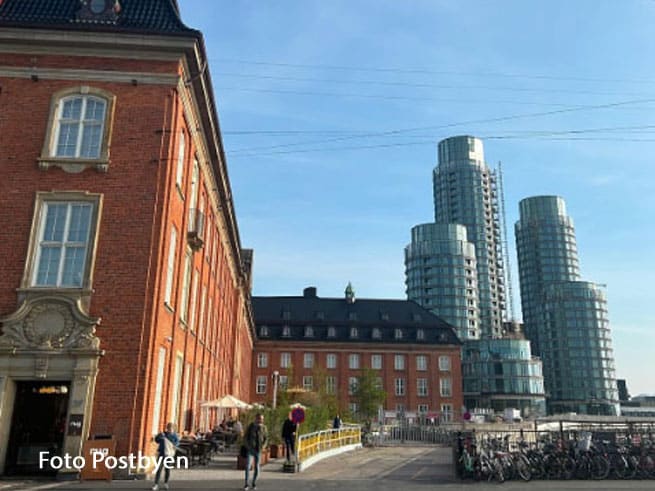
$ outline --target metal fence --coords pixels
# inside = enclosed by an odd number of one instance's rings
[[[322,452],[333,449],[349,445],[361,443],[361,429],[357,426],[337,429],[324,430],[303,435],[298,438],[297,452],[298,462],[302,462]]]
[[[453,440],[454,431],[451,428],[431,425],[384,425],[370,433],[369,441],[364,443],[371,445],[390,445],[408,443],[441,444],[450,444]]]

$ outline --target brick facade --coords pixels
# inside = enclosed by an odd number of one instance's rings
[[[221,141],[207,71],[200,67],[206,58],[200,37],[193,30],[188,36],[151,41],[133,34],[72,32],[67,36],[56,30],[35,35],[25,29],[0,24],[0,229],[4,232],[0,247],[0,318],[9,318],[29,298],[37,305],[46,294],[79,300],[83,314],[101,319],[95,330],[101,351],[90,413],[85,413],[85,435],[112,434],[118,441],[117,455],[151,450],[160,350],[166,351],[160,396],[159,428],[177,411],[177,422],[183,430],[203,424],[198,402],[229,394],[248,401],[253,334],[248,275],[244,268]],[[36,240],[35,205],[38,192],[79,192],[102,197],[92,258],[92,291],[60,288],[21,288],[27,280],[26,263]],[[70,88],[85,94],[88,87],[114,96],[114,114],[110,122],[109,161],[106,168],[75,168],[75,158],[70,165],[40,165],[55,94]],[[165,301],[172,227],[177,231],[170,303]],[[190,209],[201,209],[205,225],[189,240]],[[178,157],[182,132],[185,137],[182,178],[178,184]],[[191,274],[184,294],[186,255],[190,254]],[[194,203],[192,178],[195,160],[199,163]],[[175,384],[176,359],[182,358],[182,371]],[[7,431],[0,430],[0,447],[7,444]],[[184,298],[188,304],[186,321],[181,319]],[[12,383],[12,374],[0,374],[3,383]],[[72,451],[80,446],[65,440]],[[11,414],[11,401],[4,400]]]

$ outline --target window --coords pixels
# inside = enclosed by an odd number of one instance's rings
[[[430,407],[426,404],[419,404],[418,407],[418,413],[424,415],[428,412],[429,408]]]
[[[328,369],[336,369],[337,365],[337,358],[336,354],[328,353],[326,359],[326,365]]]
[[[281,389],[287,389],[288,387],[288,376],[286,375],[280,375],[279,378],[279,385]]]
[[[256,380],[256,393],[259,394],[264,394],[266,393],[267,383],[267,377],[265,376],[258,376]]]
[[[197,298],[198,280],[200,273],[196,268],[193,278],[192,282],[191,295],[191,307],[190,319],[189,323],[191,331],[195,331],[196,309]]]
[[[440,395],[443,397],[451,397],[452,395],[452,388],[451,379],[449,378],[443,378],[441,379],[440,380]]]
[[[184,130],[180,132],[178,147],[178,155],[176,175],[176,184],[179,190],[182,191],[182,186],[183,174],[185,162],[185,135]]]
[[[451,369],[451,358],[448,356],[439,356],[439,370],[442,371],[450,371]]]
[[[305,353],[304,356],[304,362],[303,364],[304,368],[313,368],[314,364],[314,354],[312,353]]]
[[[405,379],[401,378],[396,378],[395,381],[395,395],[397,396],[401,396],[405,395]]]
[[[152,433],[156,434],[161,431],[160,424],[161,410],[163,386],[164,374],[167,352],[165,348],[160,348],[159,351],[156,379],[155,388],[155,394],[153,414],[153,420]]]
[[[312,326],[306,326],[305,329],[304,336],[307,337],[313,337],[314,335],[314,331]]]
[[[334,376],[327,376],[326,379],[326,393],[329,394],[335,394],[336,392],[336,377]]]
[[[260,368],[267,368],[268,366],[268,354],[266,353],[259,353],[257,356],[257,367]]]
[[[417,396],[424,397],[428,395],[428,382],[426,378],[418,378],[417,381]]]
[[[372,355],[371,356],[371,368],[377,370],[382,369],[382,355],[378,354],[374,354]]]
[[[349,357],[349,368],[352,369],[359,369],[360,367],[360,355],[358,354],[350,354]]]
[[[394,369],[397,370],[404,370],[405,368],[405,356],[403,355],[395,355],[394,358]]]
[[[188,418],[187,418],[189,406],[190,377],[191,373],[191,363],[187,363],[185,368],[183,390],[183,394],[179,425],[177,425],[181,428],[187,429],[188,423]]]
[[[262,325],[264,326],[260,326],[259,333],[261,338],[262,337],[268,337],[269,335],[269,330],[268,326]]]
[[[349,411],[351,415],[356,417],[357,416],[359,411],[359,407],[357,403],[352,402],[350,403],[349,404]]]
[[[354,394],[358,387],[358,378],[356,377],[349,377],[348,380],[348,391],[349,395],[353,395]]]
[[[191,194],[188,205],[188,222],[187,231],[202,231],[203,224],[200,223],[196,224],[199,216],[198,210],[196,208],[199,183],[199,165],[197,160],[194,160],[192,172],[191,187]]]
[[[192,262],[192,254],[191,249],[187,248],[185,259],[185,266],[183,280],[182,292],[182,296],[180,306],[180,318],[186,325],[188,318],[188,307]]]
[[[172,289],[174,277],[174,273],[176,254],[177,230],[172,226],[170,237],[169,250],[167,266],[167,273],[165,291],[164,302],[170,306],[171,304]]]
[[[399,340],[403,338],[403,333],[401,329],[397,328],[395,329],[394,330],[394,338],[397,340]]]
[[[93,255],[98,219],[98,211],[101,196],[84,193],[37,193],[34,220],[38,227],[34,245],[34,253],[29,263],[26,286],[70,288],[89,288],[91,283]]]
[[[170,420],[177,423],[178,419],[180,406],[180,387],[182,379],[183,362],[183,358],[181,354],[178,354],[175,361],[174,377],[173,380],[172,395],[170,413],[171,415]]]
[[[357,327],[351,327],[350,330],[350,338],[353,339],[358,338],[358,331]]]
[[[308,390],[313,390],[313,377],[311,376],[303,376],[303,389]]]
[[[425,333],[423,329],[417,329],[416,335],[416,339],[419,340],[424,340],[425,338]]]
[[[379,328],[373,328],[372,331],[372,338],[375,339],[381,339],[381,332]]]
[[[282,332],[282,336],[285,337],[291,337],[291,328],[288,326],[284,326]]]
[[[328,338],[332,338],[336,337],[336,331],[335,327],[331,326],[329,326],[327,332],[327,336]]]
[[[291,367],[291,354],[287,352],[284,352],[280,354],[280,367],[283,368],[287,368]]]
[[[427,357],[424,355],[417,355],[416,358],[416,366],[417,371],[426,371],[427,369]]]
[[[441,421],[444,422],[451,422],[453,419],[453,413],[452,404],[442,404],[441,407]]]

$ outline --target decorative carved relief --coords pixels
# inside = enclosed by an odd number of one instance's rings
[[[49,358],[46,356],[40,356],[34,358],[35,364],[35,373],[36,377],[41,378],[46,378],[49,362]]]
[[[11,347],[22,349],[54,350],[99,349],[99,340],[95,335],[95,325],[99,323],[99,319],[87,316],[81,309],[79,302],[66,297],[53,295],[27,300],[21,305],[17,311],[6,318],[0,320],[3,324],[2,334],[0,338],[0,346]]]

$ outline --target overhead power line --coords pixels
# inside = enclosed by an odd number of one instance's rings
[[[434,70],[426,68],[381,67],[369,66],[355,66],[324,64],[318,64],[264,61],[227,58],[210,58],[210,61],[218,63],[229,63],[259,66],[282,67],[298,69],[314,69],[365,72],[378,72],[413,74],[447,75],[466,76],[475,76],[509,78],[516,78],[558,81],[570,81],[600,83],[623,83],[646,84],[651,85],[655,83],[652,79],[618,79],[595,77],[561,76],[546,74],[529,74],[494,72],[473,72],[449,70]]]
[[[517,114],[491,118],[487,118],[437,125],[409,128],[398,129],[329,138],[325,139],[300,142],[295,142],[259,147],[255,147],[235,150],[230,153],[235,154],[255,151],[258,150],[271,150],[316,144],[323,144],[365,138],[389,136],[390,135],[411,133],[418,131],[427,131],[450,128],[460,126],[487,123],[492,123],[515,120],[569,113],[590,110],[594,110],[614,108],[629,105],[646,104],[655,102],[655,99],[640,99],[603,104],[584,106],[577,106],[556,110],[541,112]]]

